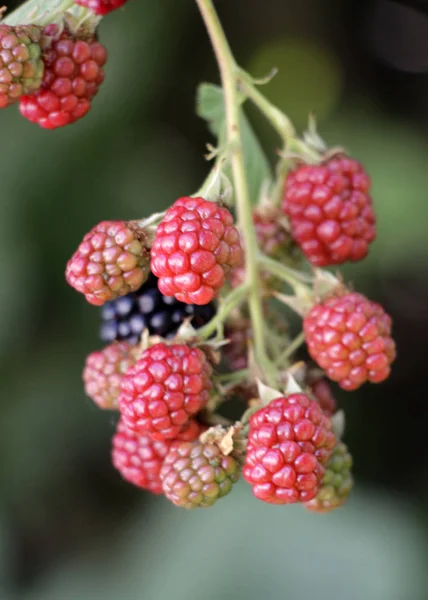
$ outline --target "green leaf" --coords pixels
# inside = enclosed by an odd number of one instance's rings
[[[250,192],[253,203],[257,202],[263,183],[272,179],[272,175],[271,170],[262,148],[247,118],[242,110],[240,112],[240,124],[241,126],[245,165],[248,177]],[[197,98],[197,105],[196,109],[197,115],[207,121],[209,129],[213,135],[217,137],[221,146],[224,142],[225,132],[225,114],[223,92],[221,88],[212,84],[207,83],[203,83],[198,87]],[[240,97],[241,103],[245,102],[245,96]]]
[[[20,5],[12,12],[7,14],[7,15],[3,22],[9,25],[18,25],[24,23],[29,24],[33,23],[42,24],[46,24],[44,20],[48,15],[51,20],[46,22],[56,22],[62,16],[64,12],[72,8],[74,4],[72,0],[46,0],[42,3],[38,0],[28,0]]]

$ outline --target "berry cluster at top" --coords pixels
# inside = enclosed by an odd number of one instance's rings
[[[103,68],[107,60],[107,52],[104,46],[98,41],[96,29],[101,17],[123,6],[127,0],[76,0],[76,2],[70,1],[68,11],[50,14],[41,7],[40,12],[33,15],[31,22],[18,25],[7,25],[7,18],[0,25],[0,108],[4,108],[15,102],[19,102],[19,110],[22,116],[45,129],[55,129],[73,123],[87,114],[104,78]]]
[[[328,149],[318,135],[312,118],[303,137],[298,137],[287,117],[258,91],[256,79],[237,68],[211,0],[196,0],[221,66],[223,96],[219,95],[223,117],[218,130],[224,132],[210,155],[216,162],[199,192],[177,199],[166,211],[137,220],[100,221],[84,237],[66,265],[65,280],[91,304],[101,308],[101,341],[108,345],[88,355],[82,375],[86,393],[100,409],[116,411],[120,414],[112,444],[112,463],[125,480],[185,508],[209,507],[231,491],[241,472],[257,499],[272,504],[300,503],[312,511],[327,512],[344,504],[352,487],[352,458],[343,440],[343,411],[339,411],[328,379],[350,392],[367,382],[380,383],[388,377],[395,354],[391,319],[381,307],[321,268],[364,259],[376,234],[369,178],[363,166],[341,149]],[[63,1],[59,14],[35,14],[33,22],[17,25],[0,24],[0,108],[19,101],[21,115],[49,130],[73,123],[86,114],[103,80],[106,49],[97,41],[97,26],[102,16],[124,5],[126,0],[77,0]],[[280,135],[283,146],[274,176],[250,191],[240,114],[243,99],[252,100]],[[302,331],[292,340],[283,304],[302,316]],[[219,406],[230,399],[240,399],[241,410],[232,421],[219,414]],[[306,342],[309,361],[299,361],[299,346]]]

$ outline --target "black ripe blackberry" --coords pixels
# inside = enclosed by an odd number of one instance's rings
[[[202,306],[184,304],[171,297],[163,296],[157,286],[157,278],[151,274],[146,283],[137,291],[108,302],[103,305],[101,309],[102,323],[100,329],[100,337],[103,342],[110,343],[116,340],[127,341],[132,344],[137,343],[144,328],[148,328],[151,335],[157,335],[167,338],[173,336],[186,317],[192,317],[192,325],[196,328],[200,327],[209,321],[215,314],[215,307],[212,303]]]

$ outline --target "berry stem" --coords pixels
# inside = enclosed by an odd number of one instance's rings
[[[284,194],[284,188],[286,179],[289,169],[289,161],[281,156],[277,163],[275,173],[275,180],[272,191],[272,202],[275,206],[279,207],[281,203],[282,198]]]
[[[218,201],[218,199],[228,195],[229,190],[227,190],[227,186],[223,189],[224,180],[226,177],[222,172],[227,163],[229,151],[226,149],[217,155],[215,162],[208,175],[200,188],[191,196],[196,197],[202,197],[208,200]]]
[[[288,365],[288,360],[295,352],[305,341],[305,335],[302,330],[290,343],[282,353],[276,358],[275,362],[278,366],[282,366],[287,367]]]
[[[311,284],[313,282],[313,278],[309,275],[302,273],[284,265],[283,264],[264,255],[260,254],[258,258],[258,261],[261,267],[288,284],[296,291],[300,291],[310,293],[311,291],[307,284]]]
[[[267,100],[265,96],[258,91],[255,80],[250,77],[245,71],[241,70],[239,74],[238,86],[267,119],[283,141],[283,154],[285,155],[289,147],[296,140],[294,128],[289,118],[279,109]],[[272,201],[275,206],[279,206],[283,195],[285,181],[289,168],[289,160],[281,156],[276,167],[276,174],[274,186],[272,193]]]
[[[295,137],[295,130],[289,118],[279,109],[275,106],[262,94],[261,94],[253,83],[249,75],[244,71],[240,69],[239,74],[238,85],[240,90],[254,103],[271,124],[282,139],[287,140]]]
[[[235,289],[223,299],[215,316],[204,326],[198,329],[198,338],[203,339],[208,339],[211,335],[222,327],[227,317],[244,299],[248,293],[249,287],[247,283],[235,288]]]
[[[249,369],[243,369],[234,372],[230,372],[217,376],[216,379],[219,382],[223,384],[237,383],[245,380],[246,379],[248,380],[250,376],[250,372]]]
[[[155,226],[159,225],[165,215],[165,211],[157,213],[153,213],[150,217],[137,221],[136,222],[139,228],[144,229],[148,227]]]
[[[257,88],[253,83],[249,75],[244,71],[240,69],[238,83],[240,89],[254,104],[266,118],[284,142],[285,146],[285,153],[295,153],[300,156],[307,162],[314,162],[316,163],[320,161],[320,154],[297,137],[294,127],[288,117],[278,108],[269,101]]]
[[[246,255],[245,261],[246,279],[248,286],[248,305],[253,329],[254,351],[256,360],[267,381],[271,380],[274,376],[274,368],[268,357],[265,345],[265,333],[264,320],[261,299],[259,292],[260,288],[257,258],[257,244],[252,215],[251,205],[244,161],[239,114],[239,102],[237,90],[237,78],[239,71],[233,56],[216,11],[211,0],[195,0],[198,6],[208,32],[218,64],[224,93],[226,120],[226,133],[230,156],[239,224],[242,232]]]

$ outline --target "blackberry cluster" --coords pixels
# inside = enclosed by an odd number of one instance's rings
[[[151,274],[146,283],[137,291],[108,302],[103,305],[101,312],[102,323],[100,330],[100,337],[103,342],[110,343],[116,340],[127,341],[132,344],[137,344],[143,331],[146,327],[152,335],[158,335],[168,339],[175,334],[185,318],[192,317],[192,324],[195,328],[199,328],[209,321],[215,315],[215,307],[213,303],[201,306],[185,304],[172,297],[163,296],[158,289],[157,278]]]

